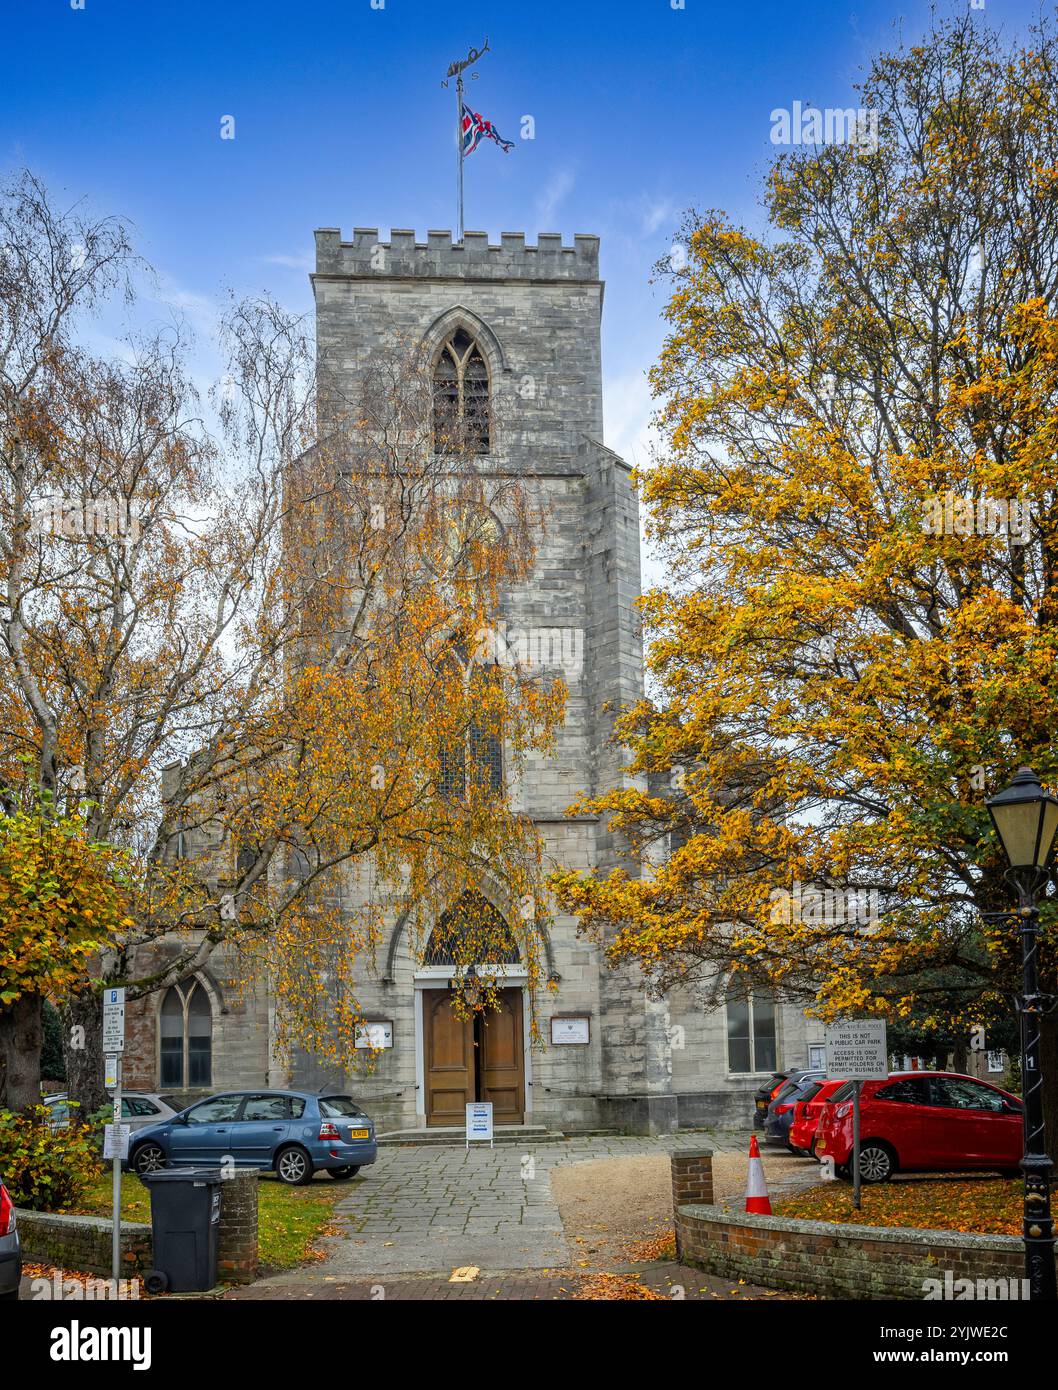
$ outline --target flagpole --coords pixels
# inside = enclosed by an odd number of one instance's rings
[[[456,141],[458,168],[458,205],[457,242],[461,245],[464,239],[464,187],[462,115],[463,103],[463,84],[462,71],[457,75],[456,92],[457,116]]]
[[[463,142],[462,119],[464,90],[463,83],[463,71],[478,61],[489,50],[488,37],[480,49],[471,49],[466,60],[453,62],[450,66],[442,85],[447,87],[449,79],[456,77],[457,133],[457,154],[458,166],[457,189],[458,204],[457,243],[461,244],[464,239],[464,199]]]

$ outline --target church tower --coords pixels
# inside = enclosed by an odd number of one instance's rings
[[[603,446],[601,319],[603,300],[598,237],[540,235],[535,246],[513,232],[490,245],[486,233],[467,232],[461,244],[447,232],[428,232],[425,242],[400,229],[383,242],[375,229],[357,228],[348,242],[332,228],[317,230],[314,288],[321,379],[340,397],[352,401],[375,353],[421,343],[440,380],[470,398],[488,393],[487,419],[504,422],[480,441],[481,467],[521,477],[547,516],[532,577],[504,597],[507,628],[556,653],[570,696],[554,754],[532,757],[518,788],[518,809],[534,818],[553,866],[608,869],[617,863],[617,850],[603,823],[592,817],[567,819],[566,808],[579,796],[621,785],[621,753],[611,745],[612,709],[637,699],[643,692],[642,647],[632,601],[641,590],[638,511],[627,464]],[[363,985],[361,998],[369,1017],[392,1025],[392,1040],[371,1077],[357,1081],[357,1091],[383,1127],[462,1123],[464,1100],[493,1098],[497,1121],[666,1128],[671,1078],[666,1010],[647,1001],[637,981],[606,969],[597,946],[577,938],[575,920],[558,916],[546,946],[546,969],[559,988],[538,998],[541,1044],[530,1048],[518,965],[508,966],[502,1017],[490,1019],[483,1078],[471,1074],[484,1040],[460,1035],[444,999],[448,975],[443,962],[421,966],[395,928],[382,980]]]
[[[322,394],[353,403],[378,357],[421,347],[433,372],[435,399],[457,404],[469,432],[470,452],[482,470],[520,479],[544,519],[532,571],[503,596],[506,632],[522,634],[569,688],[565,719],[550,755],[533,753],[509,789],[515,809],[536,821],[548,866],[605,872],[621,864],[621,846],[596,816],[566,817],[574,800],[620,786],[629,777],[612,736],[612,710],[637,700],[643,693],[642,647],[633,603],[641,588],[638,511],[627,465],[602,444],[601,318],[603,301],[597,237],[540,235],[535,246],[510,233],[493,246],[481,232],[454,243],[450,233],[394,231],[386,242],[372,229],[356,229],[348,242],[333,228],[316,232],[317,268],[313,275]],[[351,1058],[325,1064],[297,1049],[285,1053],[269,1046],[273,1008],[264,979],[243,987],[239,954],[222,948],[199,970],[158,997],[131,1003],[127,1081],[133,1087],[179,1093],[185,1104],[223,1088],[348,1085],[382,1132],[464,1125],[467,1102],[491,1100],[496,1122],[564,1131],[599,1128],[654,1133],[705,1125],[745,1125],[753,1111],[753,1094],[777,1067],[822,1065],[822,1027],[788,1003],[719,979],[651,1001],[636,969],[609,970],[597,945],[578,937],[575,919],[557,914],[539,952],[543,973],[554,988],[535,991],[539,1038],[531,1045],[527,970],[515,946],[490,975],[502,973],[501,1007],[483,1020],[457,1020],[450,1006],[451,959],[443,948],[416,950],[398,919],[356,985],[369,1030],[363,1043],[381,1051],[369,1075]],[[218,848],[201,828],[191,833],[191,852],[211,854]],[[483,884],[484,910],[505,913]]]

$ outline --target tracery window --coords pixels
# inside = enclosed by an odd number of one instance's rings
[[[434,447],[436,453],[463,452],[486,455],[490,450],[490,384],[487,364],[478,344],[465,328],[459,326],[443,343],[436,360],[433,375]]]
[[[169,988],[163,998],[160,1014],[160,1086],[178,1088],[211,1086],[212,1011],[208,994],[199,981],[191,978]]]

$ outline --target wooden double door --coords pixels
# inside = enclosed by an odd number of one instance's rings
[[[522,991],[519,987],[499,990],[499,1008],[465,1020],[457,1017],[452,1008],[452,991],[433,989],[423,990],[423,1012],[426,1113],[427,1125],[465,1125],[465,1106],[475,1101],[492,1101],[494,1124],[524,1122],[524,1055]]]

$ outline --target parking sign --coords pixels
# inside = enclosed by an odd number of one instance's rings
[[[103,1051],[107,1054],[123,1053],[125,1040],[125,988],[109,988],[104,991],[103,1010]]]

